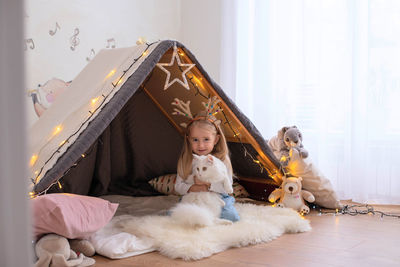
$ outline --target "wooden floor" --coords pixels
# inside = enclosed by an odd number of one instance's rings
[[[382,218],[379,214],[373,215],[360,215],[352,216],[347,214],[343,215],[323,214],[313,210],[306,218],[310,220],[313,229],[309,232],[298,234],[286,234],[268,243],[239,248],[232,248],[202,260],[189,262],[181,260],[173,260],[166,257],[157,252],[154,252],[119,260],[111,260],[97,255],[94,257],[96,261],[96,267],[159,266],[243,266],[249,267],[256,266],[364,266],[400,266],[400,219],[386,216]],[[374,206],[375,211],[380,211],[400,215],[400,206]]]

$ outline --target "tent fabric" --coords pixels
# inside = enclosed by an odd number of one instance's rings
[[[163,90],[163,84],[154,84],[156,64],[170,51],[174,45],[182,49],[201,74],[213,88],[220,98],[233,113],[256,141],[262,151],[278,169],[279,163],[256,128],[211,78],[188,49],[178,42],[168,40],[127,48],[102,50],[73,81],[69,87],[39,119],[31,129],[30,154],[36,156],[35,161],[31,161],[30,176],[33,186],[32,190],[37,193],[43,192],[62,177],[62,182],[66,187],[65,192],[95,195],[111,193],[121,193],[137,195],[151,195],[155,192],[147,185],[147,181],[159,175],[176,172],[176,163],[182,144],[182,136],[165,117],[165,115],[142,89],[147,80],[155,90]],[[248,143],[228,142],[234,171],[239,174],[270,179],[267,172],[260,170],[259,165],[245,155],[244,148],[255,156],[259,152]],[[90,110],[91,100],[100,98],[101,108]],[[62,132],[53,134],[59,124]],[[184,87],[181,92],[186,93]],[[165,80],[165,76],[159,78]]]
[[[31,156],[39,152],[38,158],[31,169],[31,177],[35,177],[37,171],[42,173],[38,175],[45,175],[43,182],[46,186],[76,162],[76,161],[88,148],[96,139],[125,103],[122,95],[116,98],[113,97],[122,84],[117,87],[110,93],[111,87],[111,82],[116,83],[115,78],[120,77],[123,70],[127,69],[134,60],[141,55],[147,46],[143,45],[131,48],[123,48],[116,50],[102,50],[85,68],[74,80],[70,85],[67,91],[62,93],[50,108],[45,112],[33,126],[30,133]],[[102,95],[109,96],[105,99],[104,108],[98,111],[98,115],[90,118],[98,118],[94,121],[88,121],[82,125],[82,122],[86,121],[90,114],[91,106],[91,99],[94,99]],[[143,57],[130,70],[138,78],[143,77],[137,68],[148,57]],[[54,129],[58,125],[62,125],[62,131],[57,136],[52,136]],[[68,138],[72,133],[76,133],[72,137],[65,145],[60,148],[59,144]],[[113,69],[116,72],[105,81],[105,76],[106,78]],[[77,148],[72,149],[68,149],[71,144]],[[85,129],[90,123],[90,128],[87,132]],[[64,156],[62,160],[58,160],[60,156]],[[42,166],[45,168],[40,169],[36,166]],[[108,105],[108,100],[113,103]],[[41,191],[42,187],[37,189]],[[156,46],[154,44],[151,49]]]

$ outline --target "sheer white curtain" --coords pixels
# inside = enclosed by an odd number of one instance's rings
[[[317,167],[330,179],[341,199],[351,199],[362,202],[400,204],[400,35],[400,1],[376,0],[326,0],[322,1],[312,0],[250,0],[246,1],[224,1],[224,10],[234,10],[233,20],[223,19],[223,28],[236,30],[231,34],[222,38],[234,40],[233,45],[224,47],[227,51],[222,56],[223,63],[229,55],[236,55],[236,62],[228,66],[222,64],[222,83],[235,86],[234,99],[243,112],[248,115],[267,139],[274,135],[283,126],[297,125],[304,134],[304,144]]]

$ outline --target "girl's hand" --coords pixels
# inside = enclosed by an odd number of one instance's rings
[[[211,184],[206,182],[204,182],[201,180],[196,177],[198,176],[194,176],[194,183],[198,185],[207,185],[207,187],[210,187]]]
[[[205,184],[194,184],[189,188],[188,192],[208,192],[208,186]]]

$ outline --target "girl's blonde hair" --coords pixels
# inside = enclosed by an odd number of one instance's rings
[[[229,156],[229,150],[227,144],[226,139],[221,128],[219,124],[213,123],[208,120],[201,119],[193,121],[187,126],[187,130],[185,134],[184,140],[184,144],[178,162],[177,171],[179,176],[184,180],[190,175],[192,171],[192,166],[193,154],[190,144],[188,140],[190,133],[190,129],[195,126],[197,126],[210,131],[219,136],[219,140],[214,146],[214,148],[211,154],[219,159],[224,162],[228,170],[229,175],[232,176],[232,167],[231,162]]]

